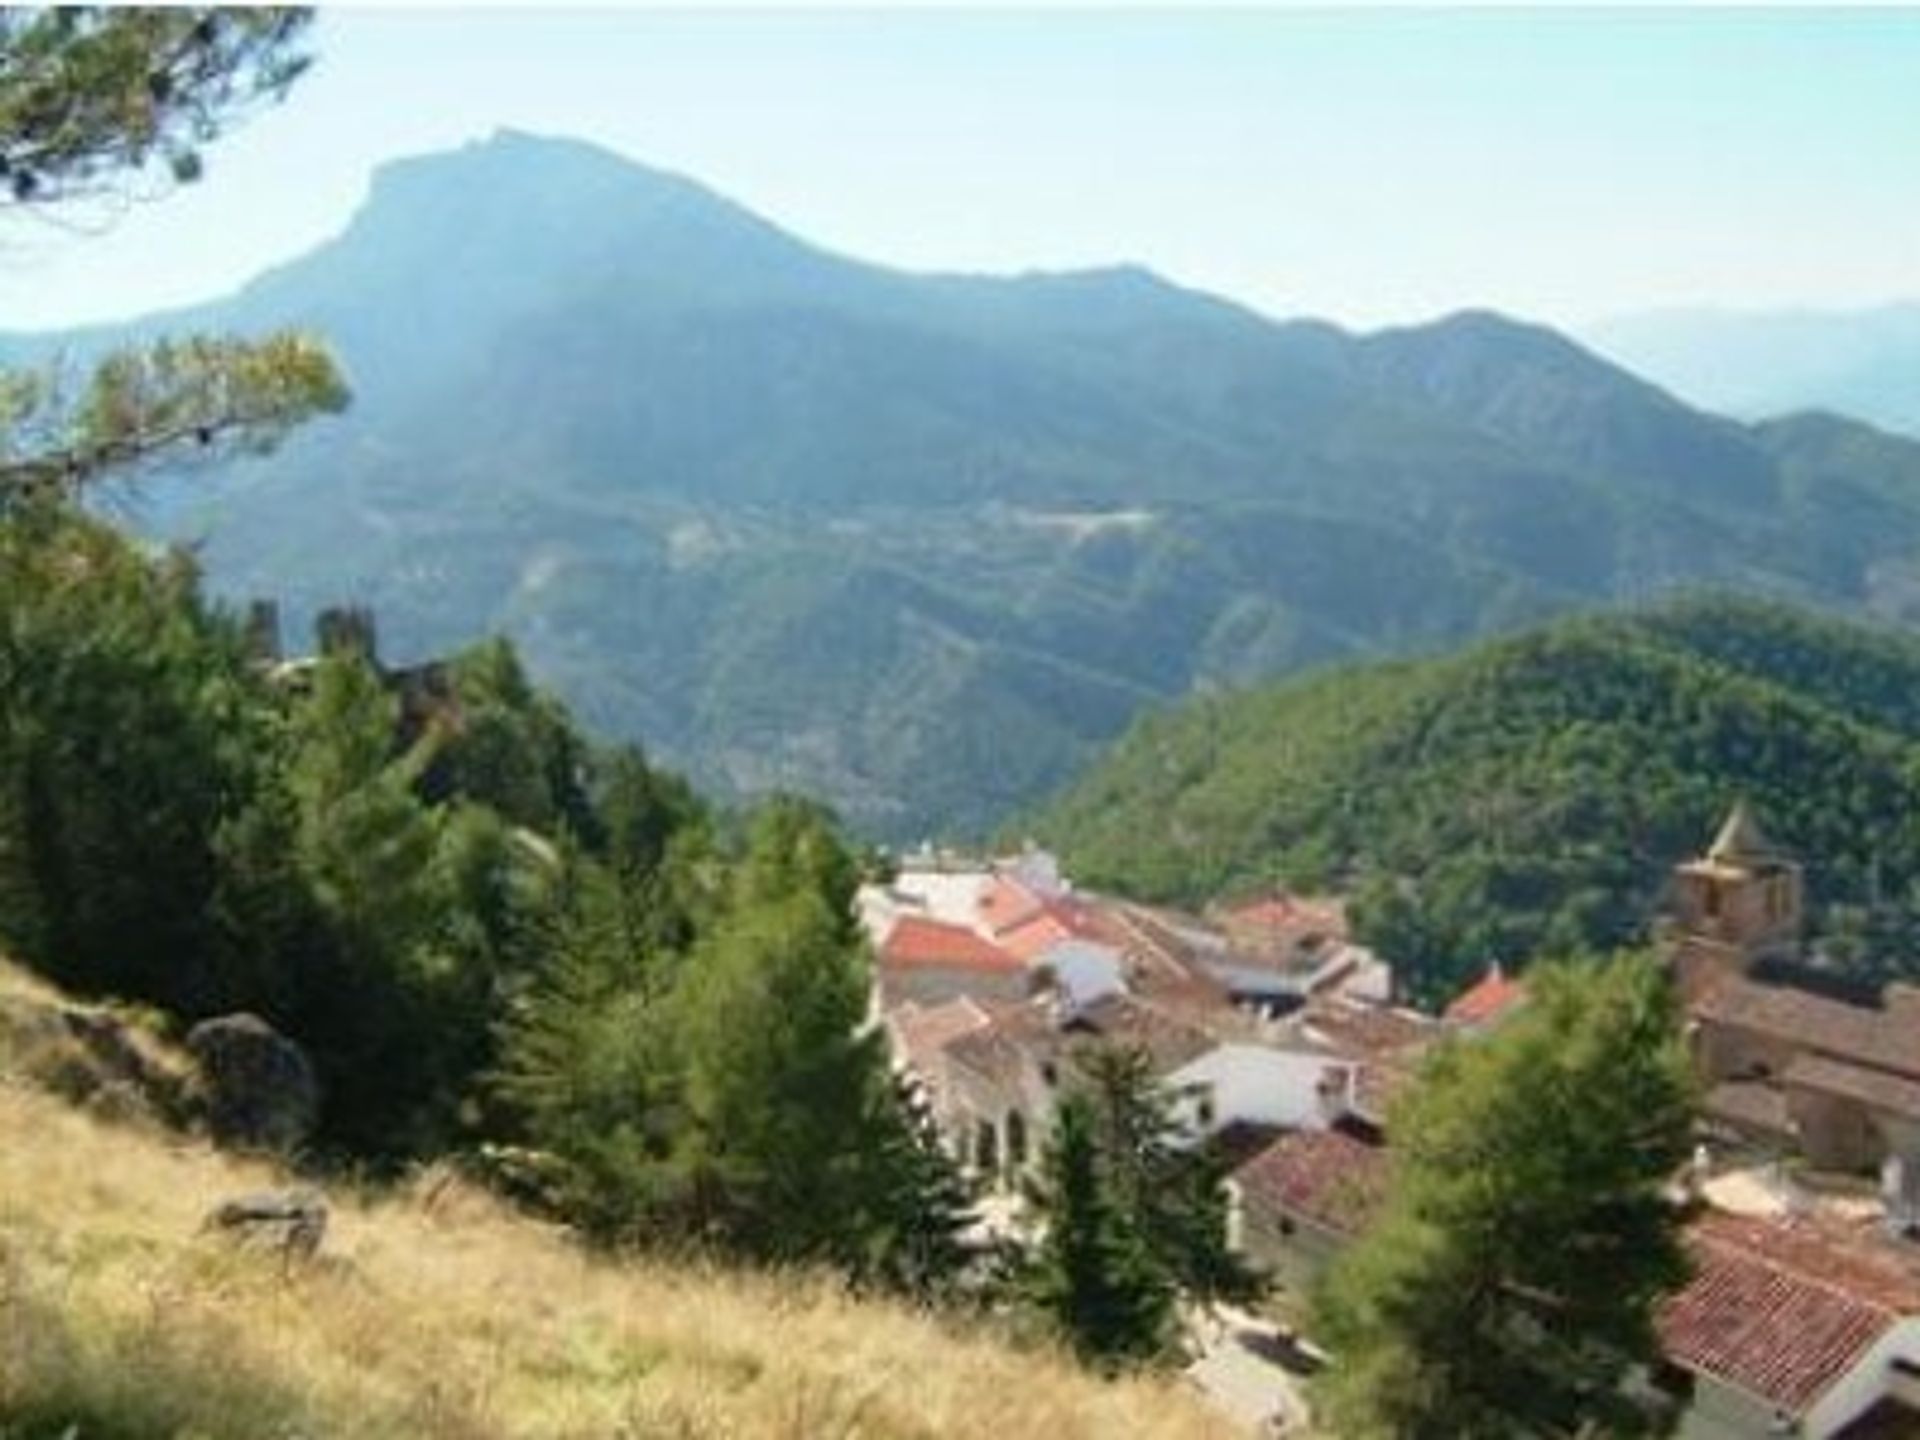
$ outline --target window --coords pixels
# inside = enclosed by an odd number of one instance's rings
[[[998,1169],[999,1159],[998,1137],[994,1126],[990,1121],[982,1120],[977,1123],[975,1136],[974,1157],[975,1169],[982,1174],[992,1174]]]

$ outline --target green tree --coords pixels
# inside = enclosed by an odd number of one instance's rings
[[[1176,1114],[1174,1093],[1155,1079],[1149,1057],[1138,1048],[1103,1043],[1084,1048],[1076,1058],[1077,1079],[1093,1109],[1099,1150],[1116,1199],[1156,1260],[1186,1296],[1200,1302],[1251,1300],[1260,1292],[1259,1280],[1229,1247],[1224,1165],[1211,1147],[1194,1143]]]
[[[327,953],[321,967],[303,977],[303,1027],[327,1074],[337,1135],[355,1149],[405,1151],[423,1143],[429,1131],[421,1115],[448,1079],[444,1050],[450,1039],[439,1004],[461,980],[438,942],[449,911],[434,868],[445,816],[423,804],[412,785],[425,762],[425,748],[395,756],[399,704],[361,654],[343,649],[318,661],[310,690],[294,707],[287,782],[296,805],[295,849],[301,875],[326,926]]]
[[[1102,1154],[1097,1103],[1083,1089],[1069,1092],[1059,1105],[1032,1199],[1044,1226],[1042,1237],[1018,1282],[1019,1292],[1087,1363],[1114,1370],[1150,1362],[1167,1355],[1174,1341],[1176,1283],[1154,1254]]]
[[[686,779],[651,767],[637,746],[620,746],[598,760],[593,791],[593,818],[587,830],[593,851],[602,860],[613,883],[613,895],[627,948],[636,951],[683,950],[721,902],[714,881],[718,866],[710,816]]]
[[[46,510],[0,524],[0,933],[22,956],[65,983],[93,991],[113,991],[198,1013],[239,999],[221,964],[222,941],[213,918],[222,904],[222,837],[268,781],[263,761],[270,729],[265,698],[245,666],[237,631],[201,606],[190,567],[150,559],[104,526],[74,515]]]
[[[310,62],[299,46],[310,12],[294,9],[29,7],[0,10],[0,208],[57,207],[120,194],[130,178],[158,160],[172,181],[191,181],[201,173],[201,147],[257,105],[281,98]],[[62,369],[0,371],[0,515],[31,499],[66,499],[105,477],[126,477],[153,463],[174,465],[272,447],[301,421],[345,407],[348,391],[331,358],[316,341],[295,331],[253,341],[212,337],[150,342],[109,353],[82,379]]]
[[[878,1033],[863,1029],[867,994],[860,953],[846,939],[844,920],[816,893],[804,890],[780,897],[753,894],[762,873],[750,857],[738,881],[743,897],[690,952],[675,994],[676,1032],[683,1047],[685,1126],[676,1150],[695,1233],[729,1250],[762,1260],[851,1260],[856,1254],[875,1090],[885,1077]]]
[[[918,1089],[897,1078],[877,1093],[865,1164],[868,1174],[859,1249],[849,1270],[856,1281],[927,1303],[952,1300],[977,1255],[966,1234],[976,1218],[961,1170],[941,1144],[932,1115]]]
[[[1336,1358],[1317,1396],[1330,1431],[1353,1440],[1416,1440],[1467,1435],[1655,1434],[1662,1418],[1627,1400],[1621,1386],[1631,1367],[1657,1358],[1651,1313],[1655,1300],[1685,1278],[1676,1211],[1663,1189],[1687,1151],[1691,1086],[1674,1002],[1663,973],[1649,957],[1629,955],[1602,965],[1547,965],[1531,971],[1529,1005],[1489,1038],[1453,1043],[1433,1057],[1414,1092],[1394,1113],[1395,1181],[1384,1214],[1332,1270],[1316,1303],[1317,1333]]]
[[[172,180],[189,181],[200,176],[202,145],[257,105],[280,99],[311,62],[298,47],[312,16],[308,9],[33,7],[0,12],[0,203],[51,205],[100,194],[159,159]]]

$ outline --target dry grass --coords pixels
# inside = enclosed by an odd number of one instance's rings
[[[1169,1383],[1100,1383],[1050,1355],[1021,1354],[894,1308],[854,1304],[822,1285],[598,1262],[467,1188],[444,1182],[368,1203],[335,1195],[333,1226],[320,1264],[286,1273],[274,1257],[242,1252],[198,1231],[205,1212],[221,1199],[276,1183],[275,1175],[164,1134],[113,1126],[22,1084],[0,1080],[0,1436],[109,1440],[136,1437],[597,1437],[636,1436],[901,1437],[1132,1437],[1173,1440],[1227,1433],[1199,1401]]]

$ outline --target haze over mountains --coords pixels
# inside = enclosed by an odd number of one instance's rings
[[[1698,412],[1550,331],[1480,312],[1360,337],[1318,322],[1280,323],[1132,269],[1002,278],[908,275],[821,252],[692,183],[575,142],[504,133],[487,143],[387,166],[340,237],[220,302],[139,323],[139,330],[310,325],[328,334],[353,374],[354,410],[216,482],[160,486],[145,508],[167,534],[202,538],[212,580],[230,595],[279,594],[293,620],[343,598],[373,603],[388,650],[418,655],[503,628],[593,727],[635,737],[723,789],[805,788],[877,835],[988,827],[1063,780],[1146,705],[1335,659],[1432,649],[1554,612],[1703,583],[1901,617],[1920,611],[1920,445],[1828,414],[1743,424]],[[44,337],[13,337],[0,352],[43,352]],[[64,341],[82,348],[124,332],[82,332]]]
[[[1602,352],[1703,406],[1742,415],[1763,415],[1791,408],[1815,406],[1836,410],[1911,435],[1920,435],[1920,301],[1851,312],[1672,310],[1622,317],[1591,328],[1588,336]]]

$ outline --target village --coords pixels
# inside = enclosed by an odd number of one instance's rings
[[[1399,1003],[1391,964],[1354,940],[1339,899],[1269,893],[1189,914],[1078,889],[1050,854],[1031,846],[1008,858],[980,859],[926,849],[902,856],[891,880],[862,889],[861,919],[877,957],[874,1004],[898,1068],[919,1089],[947,1147],[975,1187],[984,1224],[1019,1230],[1023,1181],[1036,1167],[1075,1047],[1104,1042],[1137,1048],[1171,1096],[1193,1143],[1215,1145],[1229,1162],[1230,1239],[1274,1284],[1270,1301],[1195,1362],[1192,1378],[1243,1418],[1284,1434],[1307,1418],[1293,1378],[1314,1367],[1312,1337],[1296,1330],[1312,1282],[1367,1225],[1392,1184],[1393,1102],[1437,1045],[1475,1042],[1528,1004],[1526,981],[1494,966],[1436,1015]],[[1698,1146],[1673,1188],[1685,1212],[1691,1277],[1655,1316],[1665,1363],[1647,1380],[1673,1399],[1686,1440],[1787,1435],[1855,1440],[1920,1434],[1920,986],[1891,984],[1877,998],[1838,994],[1804,953],[1805,873],[1740,803],[1699,857],[1675,868],[1655,940],[1681,998],[1700,1099]]]

